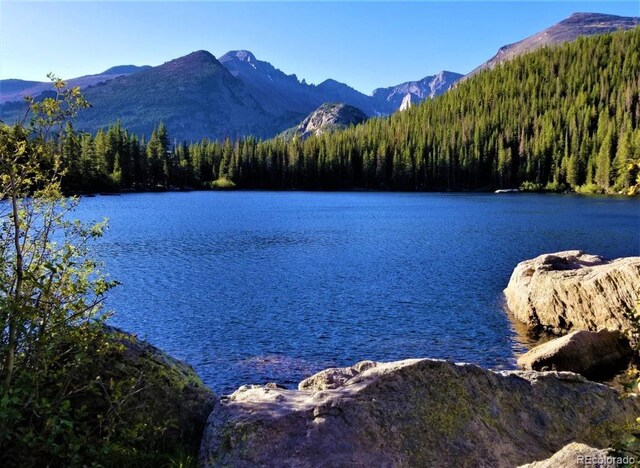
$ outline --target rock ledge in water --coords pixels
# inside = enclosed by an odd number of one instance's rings
[[[640,286],[640,257],[630,257],[607,261],[598,256],[585,254],[577,250],[542,255],[519,263],[515,268],[505,292],[508,306],[516,318],[532,328],[540,328],[559,335],[576,330],[585,330],[596,331],[603,329],[618,330],[625,332],[630,329],[631,323],[625,313],[634,309],[638,297]]]
[[[535,347],[518,358],[518,365],[524,369],[541,371],[550,370],[575,372],[590,377],[608,374],[627,364],[633,352],[628,340],[618,331],[602,330],[598,332],[582,331],[576,331],[562,337],[550,341]]]

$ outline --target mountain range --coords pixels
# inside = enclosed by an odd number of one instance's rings
[[[181,140],[195,140],[206,136],[213,139],[232,138],[249,134],[264,138],[273,136],[298,124],[306,117],[324,103],[343,103],[361,110],[367,117],[387,115],[398,110],[404,96],[410,94],[414,102],[438,96],[464,75],[446,72],[391,87],[376,89],[372,95],[367,95],[331,78],[315,85],[299,79],[295,74],[288,75],[267,62],[259,60],[249,51],[237,50],[226,53],[218,59],[206,51],[198,51],[155,67],[114,67],[102,73],[68,80],[68,85],[81,87],[92,108],[81,112],[77,122],[77,129],[93,132],[117,119],[131,131],[148,136],[160,120],[165,123],[173,136]],[[8,123],[24,109],[22,100],[26,95],[45,97],[52,87],[49,83],[15,80],[0,80],[0,117]]]
[[[443,71],[416,81],[410,81],[389,87],[382,87],[367,95],[335,80],[329,79],[315,85],[299,79],[295,74],[288,75],[267,62],[259,60],[248,50],[229,51],[218,59],[207,51],[198,51],[155,67],[117,66],[98,74],[66,80],[69,85],[81,87],[85,96],[93,107],[81,112],[75,125],[78,129],[93,132],[117,120],[132,132],[148,136],[159,122],[165,122],[172,136],[179,140],[197,140],[203,137],[214,139],[233,138],[246,135],[268,138],[296,126],[324,103],[341,103],[360,109],[367,117],[387,115],[443,93],[465,76],[458,73]],[[577,13],[546,30],[515,43],[500,48],[495,56],[471,72],[467,77],[539,47],[570,41],[579,36],[632,28],[640,24],[640,19],[592,13]],[[0,119],[10,123],[24,112],[24,95],[45,96],[51,89],[51,84],[22,80],[0,80]]]

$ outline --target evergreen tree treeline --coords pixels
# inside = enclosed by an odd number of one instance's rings
[[[106,189],[147,189],[157,187],[208,187],[221,178],[231,180],[238,188],[331,190],[350,189],[399,190],[475,190],[518,187],[554,190],[569,188],[587,191],[625,191],[636,183],[640,149],[640,29],[582,38],[561,46],[540,49],[479,74],[441,96],[386,118],[378,118],[342,131],[288,141],[281,138],[264,141],[249,137],[235,141],[214,142],[206,139],[193,143],[171,143],[165,127],[161,123],[146,142],[116,124],[94,136],[77,134],[70,125],[59,140],[68,170],[64,183],[70,191],[98,191]]]

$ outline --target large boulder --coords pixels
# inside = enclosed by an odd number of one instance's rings
[[[149,414],[153,418],[170,421],[169,427],[165,432],[167,443],[177,441],[184,447],[196,445],[196,451],[207,419],[217,401],[215,393],[205,385],[190,365],[171,356],[156,347],[129,334],[112,327],[107,327],[108,334],[122,346],[119,352],[111,353],[109,362],[104,365],[104,375],[110,379],[124,380],[134,377],[138,379],[135,398],[139,400],[138,410]]]
[[[601,330],[597,332],[583,331],[576,331],[562,337],[557,338],[535,347],[518,358],[517,362],[519,366],[526,370],[534,370],[541,371],[550,370],[575,372],[590,377],[596,377],[600,375],[609,375],[614,371],[627,363],[633,352],[628,340],[620,331]]]
[[[12,392],[0,400],[0,467],[60,466],[101,466],[114,467],[137,466],[173,466],[197,457],[206,421],[217,401],[213,392],[206,387],[191,367],[132,335],[100,323],[86,322],[76,326],[58,329],[60,336],[47,342],[46,356],[51,365],[45,375],[33,376],[22,368],[15,376]],[[36,376],[40,383],[36,400],[33,385]]]
[[[631,322],[627,314],[632,311],[639,296],[640,282],[640,257],[630,257],[607,261],[598,256],[585,254],[577,250],[542,255],[533,259],[524,261],[517,265],[504,292],[507,300],[507,305],[516,318],[532,328],[540,328],[559,335],[575,330],[587,330],[596,331],[602,329],[620,330],[626,332],[631,329]]]
[[[167,354],[150,344],[113,327],[105,327],[104,331],[109,341],[115,344],[105,356],[95,356],[93,371],[105,382],[105,386],[122,386],[126,389],[126,402],[120,415],[123,430],[137,435],[141,440],[131,441],[136,450],[155,452],[147,457],[155,464],[167,456],[185,456],[197,453],[207,419],[218,400],[214,392],[203,383],[191,366]],[[125,466],[131,464],[130,453],[124,452],[125,461],[117,459],[115,454],[108,454],[108,465]],[[104,401],[98,400],[88,407],[88,411],[99,414],[103,409]]]
[[[620,458],[613,456],[611,449],[599,449],[591,447],[582,443],[572,442],[564,447],[550,458],[521,466],[520,468],[583,468],[586,466],[592,466],[600,468],[613,468],[621,466],[617,461]]]
[[[617,440],[624,425],[635,419],[640,412],[640,404],[636,398],[621,399],[615,390],[572,373],[520,371],[496,372],[485,370],[473,365],[426,359],[414,359],[389,363],[381,363],[360,372],[340,386],[329,390],[293,390],[262,386],[244,386],[220,402],[210,415],[200,449],[200,462],[205,466],[277,466],[281,467],[316,466],[475,466],[510,467],[549,457],[569,441],[577,439],[598,446],[607,446]]]

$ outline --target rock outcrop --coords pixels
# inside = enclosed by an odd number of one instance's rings
[[[361,110],[355,107],[341,103],[324,103],[310,114],[296,127],[287,130],[279,135],[281,138],[290,139],[296,137],[304,140],[313,135],[320,135],[326,132],[330,132],[341,129],[364,122],[368,119],[367,115]]]
[[[595,466],[601,468],[613,468],[619,466],[614,457],[610,453],[610,449],[597,449],[581,443],[574,442],[567,445],[551,457],[545,460],[535,462],[521,466],[520,468],[583,468],[586,466]]]
[[[564,336],[550,341],[535,347],[518,358],[517,362],[519,366],[526,370],[544,371],[549,370],[575,372],[591,378],[610,373],[626,364],[633,352],[628,340],[620,331],[610,331],[605,329],[598,332],[582,331],[576,331]]]
[[[619,437],[620,427],[635,418],[640,411],[640,402],[634,398],[621,400],[616,390],[591,382],[576,374],[557,372],[492,372],[473,365],[426,359],[415,359],[371,366],[330,390],[292,390],[263,386],[244,386],[217,404],[208,420],[200,451],[200,462],[206,466],[390,466],[474,466],[509,467],[549,457],[570,440],[579,440],[598,446],[607,446]],[[326,374],[304,388],[323,388],[324,383],[337,381]],[[340,375],[349,375],[353,368]]]
[[[597,331],[601,329],[619,330],[625,332],[629,331],[632,325],[626,313],[634,309],[639,296],[640,284],[640,257],[630,257],[607,261],[598,256],[585,254],[577,250],[542,255],[519,263],[513,273],[505,291],[508,306],[516,318],[532,328],[539,328],[559,335],[576,330]]]

